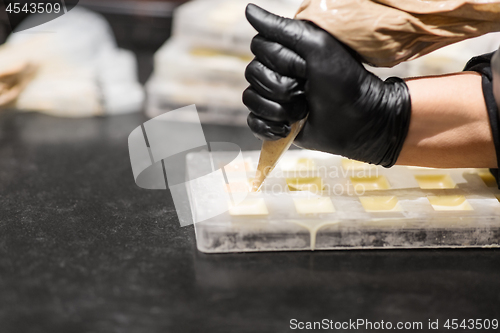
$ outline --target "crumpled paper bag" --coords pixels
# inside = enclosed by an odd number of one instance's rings
[[[476,37],[491,32],[500,31],[500,1],[488,0],[304,0],[295,18],[313,22],[359,53],[366,63],[380,67],[391,67],[405,61],[414,59],[445,46],[470,38]]]

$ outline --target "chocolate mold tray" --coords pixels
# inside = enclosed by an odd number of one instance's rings
[[[388,169],[346,159],[339,156],[303,150],[287,152],[267,179],[261,191],[257,193],[249,193],[252,179],[255,175],[259,152],[243,152],[238,160],[232,160],[235,154],[222,152],[208,153],[194,153],[187,156],[187,172],[189,179],[196,179],[208,173],[200,166],[209,164],[223,173],[224,177],[214,177],[210,184],[201,189],[188,182],[186,186],[189,194],[191,211],[194,217],[197,245],[200,252],[213,253],[259,251],[337,250],[354,249],[499,247],[500,241],[500,192],[492,175],[485,169],[438,169],[398,166]],[[213,211],[216,206],[224,212],[208,218],[207,212]],[[209,193],[215,189],[222,196]]]

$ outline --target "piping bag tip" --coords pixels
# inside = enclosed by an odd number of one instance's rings
[[[254,193],[259,192],[267,175],[263,172],[266,170],[264,166],[264,171],[262,170],[260,160],[257,172],[255,177],[253,180],[251,188],[251,192]]]
[[[252,193],[256,193],[259,192],[260,188],[258,184],[253,184],[251,190]]]
[[[266,178],[276,166],[278,162],[285,152],[289,149],[293,142],[304,126],[307,120],[307,117],[291,125],[291,133],[285,138],[275,141],[264,141],[262,147],[258,165],[256,175],[253,181],[251,192],[258,192],[262,186]]]

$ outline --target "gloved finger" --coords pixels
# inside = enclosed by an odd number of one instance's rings
[[[249,126],[255,136],[261,140],[266,141],[275,141],[287,137],[291,131],[291,127],[289,125],[282,123],[275,123],[267,121],[263,119],[259,118],[252,113],[250,113],[247,119],[248,126]]]
[[[247,80],[258,93],[265,98],[280,103],[292,102],[293,99],[298,96],[304,95],[304,83],[292,78],[281,75],[271,70],[255,59],[246,67],[245,76]]]
[[[306,55],[310,49],[307,44],[309,27],[306,22],[282,17],[273,14],[253,4],[249,4],[246,9],[246,17],[249,22],[261,35],[270,40],[281,44],[295,52],[304,59]]]
[[[260,95],[251,87],[248,87],[243,94],[243,102],[249,109],[252,113],[258,117],[269,121],[290,124],[295,122],[303,118],[307,115],[307,102],[305,98],[296,98],[293,102],[281,104],[265,98]]]
[[[264,64],[265,66],[278,73],[285,76],[304,79],[306,78],[306,61],[296,53],[280,44],[266,39],[262,35],[258,35],[253,38],[251,45],[251,50],[258,60]]]
[[[286,111],[281,104],[265,98],[259,95],[251,86],[244,91],[243,96],[243,102],[249,109],[253,113],[260,118],[274,122],[289,123],[288,115]]]

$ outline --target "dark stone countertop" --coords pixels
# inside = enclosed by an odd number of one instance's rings
[[[140,115],[74,120],[3,111],[0,115],[0,333],[49,332],[163,332],[173,333],[182,332],[289,332],[290,319],[312,321],[326,318],[338,321],[361,318],[376,321],[422,321],[425,328],[429,319],[439,319],[441,326],[446,319],[500,319],[500,250],[401,250],[306,252],[205,255],[197,251],[193,227],[180,228],[170,196],[167,191],[142,190],[134,184],[128,155],[127,138],[130,132],[147,119]],[[258,149],[260,144],[246,129],[215,126],[204,126],[208,141],[231,141],[246,149]]]

